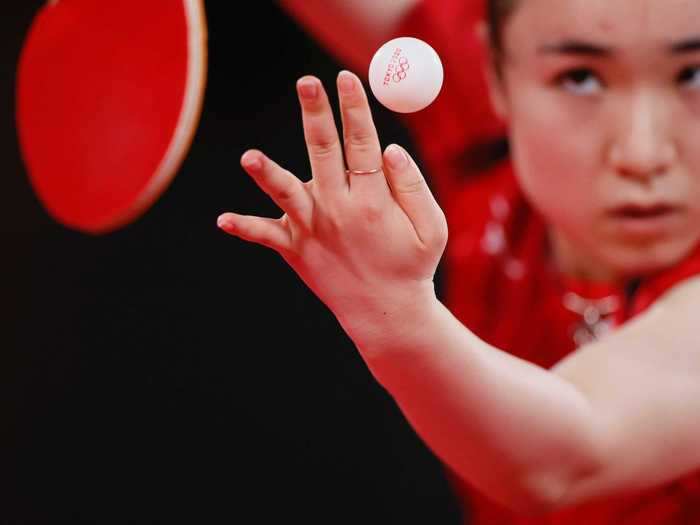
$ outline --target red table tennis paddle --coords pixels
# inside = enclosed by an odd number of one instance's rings
[[[39,199],[51,216],[63,225],[83,232],[97,234],[109,232],[134,221],[152,205],[173,179],[190,146],[200,116],[206,76],[206,22],[202,0],[50,0],[36,15],[25,41],[18,66],[16,119],[20,148],[30,181]]]

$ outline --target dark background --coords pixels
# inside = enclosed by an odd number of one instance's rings
[[[413,432],[390,397],[375,381],[335,319],[275,253],[223,234],[214,224],[219,213],[227,210],[278,217],[278,210],[239,168],[239,157],[248,147],[259,147],[305,179],[308,170],[294,85],[297,78],[311,72],[331,87],[341,66],[323,51],[272,2],[206,2],[209,34],[209,75],[202,116],[191,150],[172,184],[153,207],[134,224],[108,235],[93,237],[63,228],[46,214],[34,196],[20,158],[14,128],[14,74],[23,39],[35,13],[44,1],[8,2],[0,19],[0,106],[2,302],[0,449],[0,522],[83,521],[95,522],[168,521],[251,523],[458,523],[458,512],[439,463]],[[408,135],[395,116],[373,102],[383,146],[395,141],[414,151]]]

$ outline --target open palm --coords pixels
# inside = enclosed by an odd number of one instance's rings
[[[310,76],[301,78],[296,84],[302,111],[304,132],[313,176],[305,183],[257,150],[247,151],[241,158],[242,167],[285,213],[281,218],[275,219],[226,213],[219,217],[219,226],[230,234],[273,248],[285,259],[319,298],[337,315],[343,315],[367,304],[397,294],[406,295],[418,290],[433,289],[433,277],[447,241],[447,227],[445,218],[415,163],[401,147],[392,144],[382,153],[365,92],[358,76],[344,70],[337,76],[344,139],[341,143],[327,95],[318,79]]]

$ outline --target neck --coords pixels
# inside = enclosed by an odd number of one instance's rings
[[[549,238],[552,259],[557,269],[563,274],[571,278],[593,282],[614,283],[619,281],[619,276],[610,268],[594,257],[589,253],[581,249],[576,246],[560,233],[550,229]]]

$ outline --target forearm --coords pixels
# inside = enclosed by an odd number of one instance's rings
[[[586,399],[572,384],[545,370],[487,345],[471,333],[437,299],[426,309],[410,304],[405,315],[384,316],[381,332],[370,323],[356,325],[351,335],[376,378],[392,395],[418,433],[435,452],[458,473],[492,497],[512,507],[530,509],[553,505],[575,480],[595,470],[597,463],[596,443],[602,442],[590,406]]]
[[[372,56],[385,40],[392,37],[403,17],[419,0],[390,0],[386,1],[366,0],[279,0],[279,4],[331,53],[339,60],[360,74],[365,74]]]

